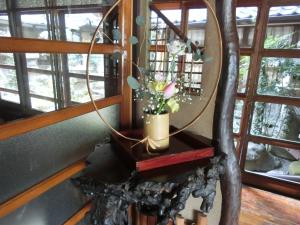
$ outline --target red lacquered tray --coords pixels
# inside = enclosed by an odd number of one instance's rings
[[[114,147],[116,151],[127,164],[134,169],[141,172],[168,166],[201,160],[202,159],[210,158],[214,156],[214,149],[211,144],[209,140],[202,137],[195,137],[188,134],[184,132],[182,132],[170,138],[170,146],[168,150],[158,155],[149,155],[146,150],[144,144],[139,144],[134,147],[131,147],[136,144],[136,142],[127,140],[114,134],[112,136]],[[142,130],[130,130],[121,132],[128,137],[142,138]],[[177,129],[172,127],[171,130]]]

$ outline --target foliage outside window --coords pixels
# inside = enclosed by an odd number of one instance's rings
[[[243,173],[247,182],[255,185],[266,186],[272,190],[274,187],[260,181],[262,176],[274,179],[281,179],[283,187],[286,183],[292,184],[300,183],[300,170],[299,166],[300,148],[300,72],[299,31],[300,5],[296,6],[282,6],[268,7],[266,2],[261,8],[257,8],[258,11],[269,10],[269,19],[264,23],[265,32],[255,33],[254,36],[259,39],[261,35],[266,34],[261,38],[262,43],[254,42],[251,49],[243,49],[248,46],[243,43],[242,39],[250,40],[241,31],[240,27],[242,24],[238,21],[240,43],[241,50],[240,67],[240,73],[238,85],[237,98],[234,117],[234,126],[235,138],[241,141],[237,147],[242,156]],[[247,7],[236,10],[239,21],[243,15],[250,15],[253,9]],[[254,179],[248,180],[249,173],[257,178],[256,183]],[[240,102],[247,102],[247,106],[241,109]],[[256,52],[257,46],[264,46]],[[238,122],[240,117],[242,117],[240,125]],[[245,129],[240,130],[241,126]]]

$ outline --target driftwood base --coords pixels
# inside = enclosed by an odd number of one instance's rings
[[[216,192],[216,185],[217,181],[224,172],[224,158],[219,156],[210,160],[210,165],[195,170],[188,173],[182,174],[171,181],[161,182],[144,180],[139,173],[133,172],[131,176],[126,182],[118,184],[107,184],[93,179],[89,177],[83,176],[74,180],[74,183],[87,195],[92,197],[93,208],[89,216],[90,224],[101,225],[126,225],[131,223],[128,220],[128,209],[129,205],[135,205],[138,211],[148,215],[153,215],[157,217],[157,225],[167,225],[170,219],[175,221],[177,213],[184,209],[186,202],[190,195],[196,198],[202,197],[203,201],[200,208],[202,212],[208,213],[212,207]]]

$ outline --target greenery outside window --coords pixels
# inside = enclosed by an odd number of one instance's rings
[[[280,3],[266,1],[253,4],[253,7],[237,7],[237,19],[240,42],[240,72],[233,125],[237,151],[240,155],[240,163],[242,168],[243,182],[290,195],[300,188],[299,158],[300,154],[300,74],[299,28],[300,5],[284,5]],[[255,20],[252,16],[251,31],[247,35],[253,35],[254,42],[252,44],[242,39],[252,40],[252,37],[245,37],[245,32],[241,32],[241,17],[250,19],[250,15],[256,14],[260,17]],[[243,101],[244,106],[240,107]]]

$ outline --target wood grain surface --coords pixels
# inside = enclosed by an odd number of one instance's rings
[[[244,186],[242,192],[242,204],[241,209],[240,220],[239,225],[300,225],[300,201],[295,199],[276,194],[258,189]]]

